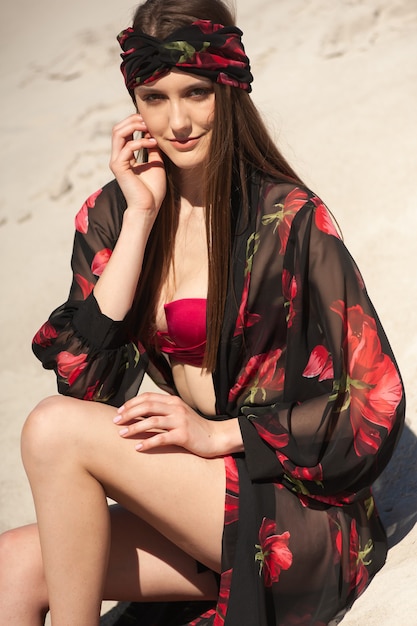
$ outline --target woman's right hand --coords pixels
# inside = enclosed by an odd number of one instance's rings
[[[162,156],[155,139],[149,136],[146,126],[140,114],[133,114],[113,127],[110,167],[118,182],[125,197],[129,209],[139,211],[155,220],[166,193],[166,175]],[[145,148],[148,153],[148,163],[138,163],[134,153]],[[142,133],[143,137],[134,138],[135,132]]]
[[[127,205],[123,215],[122,227],[111,255],[94,288],[94,294],[102,313],[116,321],[123,320],[133,303],[142,267],[144,255],[148,239],[166,193],[166,174],[162,157],[156,142],[149,134],[142,118],[139,114],[132,114],[113,128],[110,166],[125,197]],[[142,149],[147,149],[149,159],[148,163],[138,163],[134,153]],[[144,133],[143,137],[134,138],[135,133]]]

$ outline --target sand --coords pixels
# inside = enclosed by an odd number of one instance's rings
[[[338,219],[347,245],[361,269],[370,294],[394,349],[406,386],[408,403],[406,427],[399,449],[377,487],[378,503],[391,541],[387,564],[342,623],[347,626],[417,624],[417,552],[415,548],[417,536],[417,395],[413,384],[417,373],[417,338],[414,312],[417,302],[416,262],[417,194],[415,182],[417,147],[417,2],[410,0],[236,0],[237,12],[255,77],[253,96],[283,151],[308,184],[324,199]],[[53,375],[42,370],[29,349],[32,336],[53,308],[66,299],[70,278],[69,258],[72,244],[74,215],[86,197],[112,177],[108,167],[111,127],[133,110],[121,79],[115,34],[129,23],[134,4],[125,0],[73,0],[70,4],[48,0],[17,0],[0,6],[1,143],[0,163],[1,351],[0,531],[35,520],[30,491],[20,460],[19,435],[25,416],[39,399],[56,391]]]

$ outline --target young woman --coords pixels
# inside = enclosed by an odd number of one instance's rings
[[[41,625],[49,606],[53,625],[97,625],[102,598],[143,602],[207,600],[204,610],[189,617],[188,624],[220,626],[323,625],[341,617],[384,563],[387,546],[370,487],[387,463],[401,432],[404,413],[403,389],[396,363],[359,273],[321,200],[305,187],[275,147],[250,99],[251,69],[232,16],[221,0],[147,0],[136,12],[133,25],[118,36],[122,51],[122,72],[137,110],[113,130],[111,164],[115,179],[90,197],[78,213],[72,262],[74,278],[67,303],[56,309],[34,338],[34,351],[45,367],[56,370],[60,395],[41,402],[29,416],[22,434],[22,455],[36,504],[37,524],[5,533],[1,542],[0,588],[4,624]],[[145,371],[162,390],[137,394]],[[106,495],[119,504],[109,508]]]

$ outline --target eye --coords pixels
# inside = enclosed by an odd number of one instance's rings
[[[191,97],[198,100],[202,100],[207,98],[213,93],[213,89],[208,87],[197,87],[190,90],[189,95]]]
[[[155,104],[163,100],[164,98],[163,94],[157,93],[151,93],[145,95],[141,97],[141,100],[147,103],[151,104]]]

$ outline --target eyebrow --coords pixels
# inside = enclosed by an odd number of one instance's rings
[[[212,81],[202,78],[203,79],[195,79],[195,82],[191,83],[183,88],[184,91],[198,87],[204,86],[208,88],[212,85]],[[139,92],[141,91],[145,92],[164,93],[164,89],[159,88],[151,83],[152,84],[146,84],[138,85],[135,90]]]

